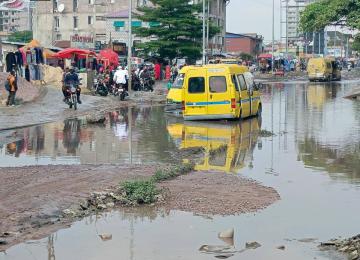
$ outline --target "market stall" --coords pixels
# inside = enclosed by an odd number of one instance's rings
[[[111,49],[104,49],[103,51],[102,49],[98,55],[98,62],[105,68],[110,67],[108,66],[115,67],[119,66],[119,58],[118,54]]]
[[[52,56],[53,57],[59,59],[63,59],[65,67],[71,67],[75,68],[78,72],[81,79],[82,77],[82,85],[88,88],[93,88],[93,82],[97,65],[97,56],[95,52],[89,50],[73,48],[68,48],[59,52]]]

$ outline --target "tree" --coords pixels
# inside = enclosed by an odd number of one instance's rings
[[[156,40],[150,41],[140,45],[141,48],[143,48],[145,53],[155,53],[161,57],[166,58],[173,59],[177,57],[187,57],[188,59],[193,61],[200,58],[202,54],[202,21],[198,14],[202,12],[202,8],[200,4],[192,4],[188,1],[180,0],[150,0],[154,7],[142,7],[138,9],[141,13],[137,18],[144,22],[148,22],[150,24],[149,28],[142,27],[134,29],[135,34],[141,37],[146,37],[155,36]],[[209,38],[213,37],[220,30],[211,24],[209,25]]]
[[[360,0],[321,0],[307,6],[301,16],[300,23],[301,30],[305,32],[310,32],[319,31],[323,29],[329,25],[337,25],[346,26],[352,29],[360,30]],[[354,49],[360,51],[360,38],[358,35],[355,39],[353,46]]]
[[[242,53],[241,52],[240,57],[243,61],[252,61],[254,58],[251,54],[247,53]]]
[[[33,35],[32,31],[17,31],[19,32],[15,32],[10,35],[9,34],[8,40],[12,42],[18,42],[25,43],[29,42],[33,39]]]

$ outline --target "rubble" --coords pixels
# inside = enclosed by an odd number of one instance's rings
[[[349,259],[354,260],[360,260],[360,234],[347,239],[334,239],[321,243],[319,247],[322,250],[334,250],[341,253],[346,254]]]

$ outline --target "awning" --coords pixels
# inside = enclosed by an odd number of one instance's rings
[[[113,65],[118,66],[119,64],[119,59],[118,54],[111,49],[104,49],[106,50],[101,50],[99,54],[98,55],[98,59],[106,62],[105,66],[107,66],[111,64],[115,64]]]
[[[262,54],[258,56],[258,59],[272,59],[272,54]]]
[[[76,55],[81,58],[92,57],[97,57],[96,53],[92,51],[81,49],[72,48],[68,48],[68,49],[63,50],[54,55],[53,57],[61,59],[70,59],[75,55]]]

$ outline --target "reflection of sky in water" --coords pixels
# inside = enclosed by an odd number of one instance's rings
[[[321,89],[313,92],[322,94],[311,96],[302,85],[281,86],[265,90],[262,128],[274,131],[276,136],[268,138],[257,138],[257,144],[251,152],[251,168],[248,160],[246,166],[238,171],[241,175],[251,178],[276,189],[281,196],[281,200],[259,213],[207,219],[187,213],[173,212],[169,215],[147,218],[133,218],[131,214],[115,213],[97,220],[93,217],[74,224],[72,228],[56,232],[54,239],[54,248],[57,259],[71,259],[76,255],[78,259],[209,259],[213,256],[200,254],[197,249],[204,244],[218,245],[223,243],[217,239],[217,232],[231,227],[235,227],[235,244],[238,249],[242,249],[246,241],[258,241],[263,246],[256,250],[250,250],[231,259],[253,259],[262,260],[275,259],[279,260],[286,259],[298,260],[309,259],[329,259],[326,254],[318,251],[315,244],[298,242],[293,239],[316,238],[320,241],[340,236],[355,236],[360,228],[358,218],[360,211],[360,191],[359,174],[350,164],[360,162],[355,160],[359,153],[359,118],[360,107],[352,101],[341,99],[345,87],[338,85],[325,91]],[[153,158],[155,154],[163,155],[169,149],[175,150],[175,145],[171,145],[174,139],[177,146],[182,144],[181,134],[174,130],[173,137],[178,133],[179,138],[170,137],[164,131],[167,126],[156,117],[147,122],[148,129],[141,124],[139,126],[143,131],[135,133],[137,145],[144,149],[146,144],[150,146],[153,152],[143,154]],[[48,239],[44,239],[31,244],[24,244],[11,248],[6,255],[0,253],[0,260],[31,259],[34,255],[39,259],[46,259],[48,255]],[[342,164],[335,160],[342,152],[353,160],[341,162],[346,165],[341,172],[331,172],[331,163]],[[102,242],[97,235],[102,233],[112,233],[113,239],[107,242]],[[157,124],[162,125],[152,139],[147,136]],[[327,157],[331,149],[339,150],[334,159]],[[286,250],[282,251],[275,249],[280,245],[286,245]],[[307,139],[306,153],[301,149]],[[162,146],[156,145],[156,140],[162,140]],[[334,99],[334,93],[338,98]]]

